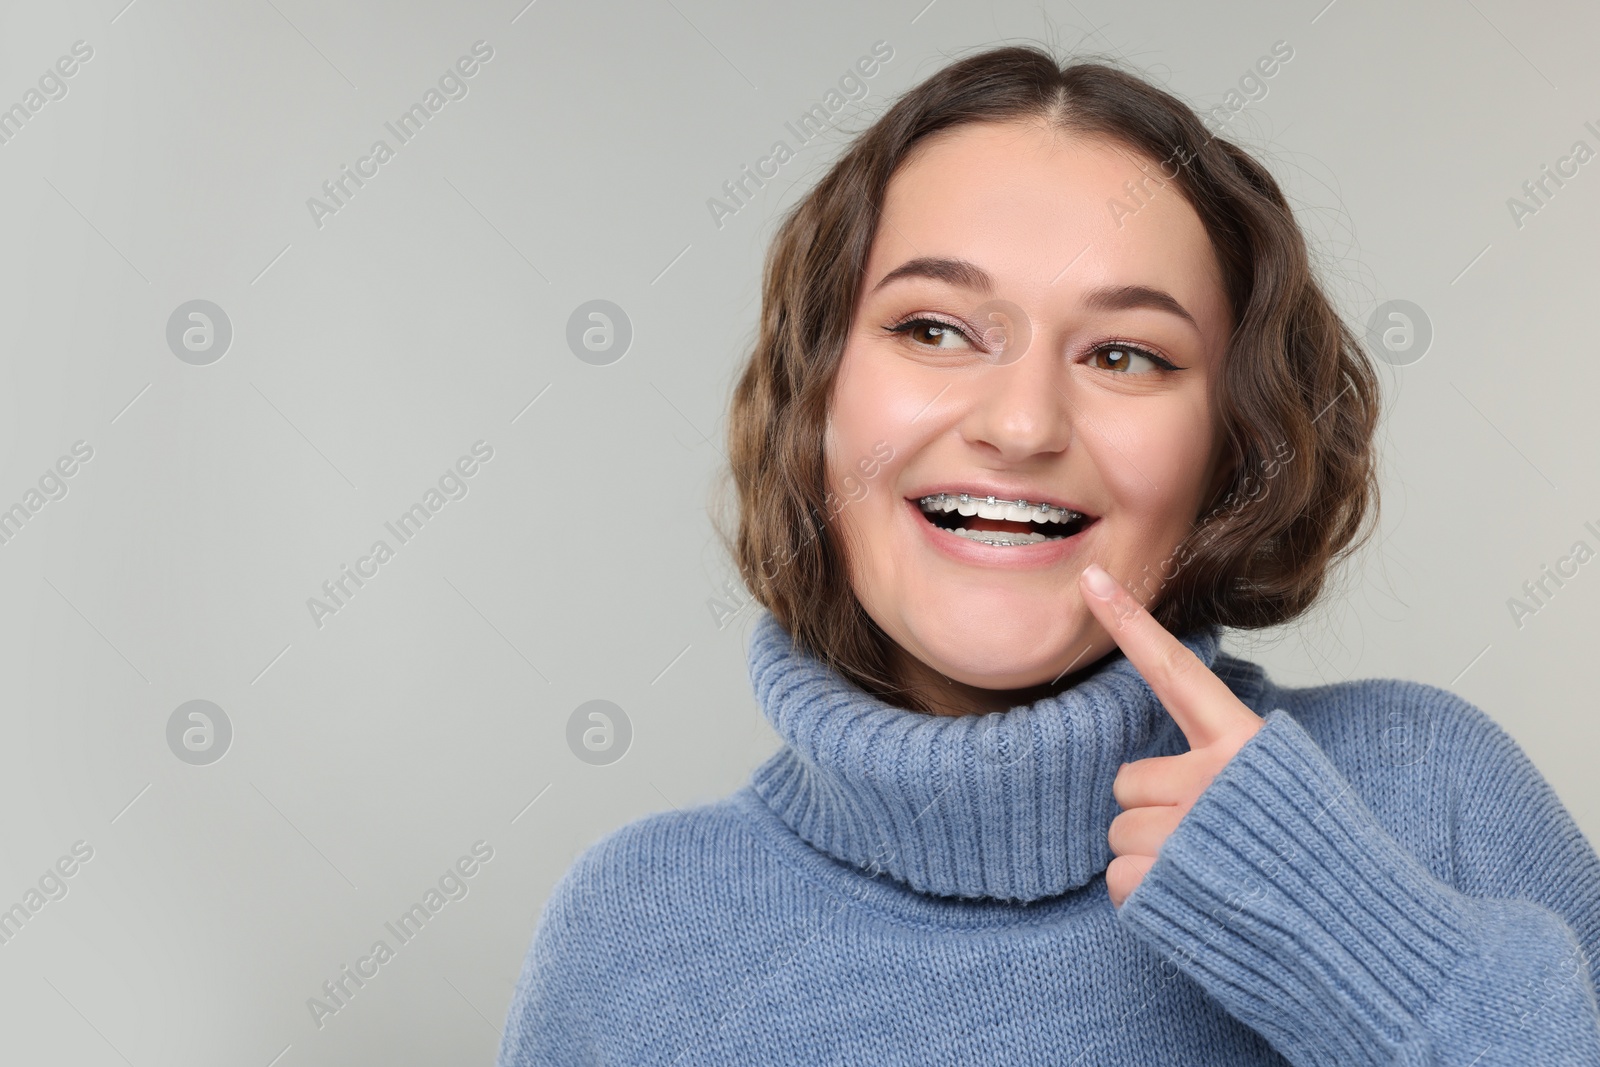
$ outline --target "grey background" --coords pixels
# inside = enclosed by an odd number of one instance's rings
[[[750,609],[720,629],[710,606],[734,575],[713,539],[705,506],[721,457],[727,390],[756,323],[760,261],[777,217],[892,97],[972,47],[1023,39],[1118,53],[1201,109],[1215,105],[1278,39],[1296,53],[1226,132],[1262,155],[1290,191],[1340,305],[1357,325],[1390,298],[1422,306],[1436,335],[1423,360],[1381,370],[1386,397],[1383,529],[1310,618],[1284,631],[1228,643],[1294,685],[1393,675],[1450,687],[1487,710],[1523,744],[1592,838],[1600,831],[1600,786],[1592,775],[1600,562],[1590,562],[1519,628],[1506,603],[1600,522],[1595,430],[1594,240],[1600,215],[1600,162],[1592,162],[1519,229],[1505,202],[1600,123],[1599,11],[1576,3],[1229,3],[821,3],[763,6],[696,0],[349,3],[112,0],[6,6],[0,28],[0,106],[11,106],[79,39],[95,54],[0,152],[0,508],[14,504],[79,439],[95,454],[0,552],[1,907],[17,901],[79,839],[95,854],[0,952],[0,1061],[87,1064],[489,1063],[535,919],[553,883],[586,845],[628,819],[728,794],[776,744],[750,695],[744,659]],[[880,38],[895,49],[866,94],[720,229],[705,202],[770,148]],[[305,605],[479,439],[495,452],[454,500],[319,629]],[[319,1029],[305,1004],[480,839],[495,851],[454,900]],[[495,55],[320,229],[305,204],[480,39]],[[168,316],[195,298],[224,308],[234,333],[224,358],[203,367],[178,360],[165,343]],[[567,349],[568,315],[593,298],[622,306],[635,334],[623,359],[595,367]],[[167,746],[168,717],[189,700],[214,701],[232,723],[231,748],[207,766],[180,761]],[[596,766],[568,749],[568,716],[588,700],[614,701],[633,727],[624,758]]]

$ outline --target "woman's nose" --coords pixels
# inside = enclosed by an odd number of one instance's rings
[[[1037,454],[1059,452],[1067,447],[1073,434],[1073,404],[1069,396],[1070,384],[1063,358],[1057,357],[1035,338],[1024,350],[1008,349],[976,374],[968,392],[968,409],[963,420],[962,433],[971,445],[987,445],[1007,461],[1021,461]]]

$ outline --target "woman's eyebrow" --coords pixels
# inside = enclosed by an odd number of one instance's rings
[[[993,289],[993,279],[984,269],[966,260],[940,257],[918,257],[907,261],[885,275],[873,288],[873,293],[896,280],[908,277],[924,277],[942,281],[988,295]]]
[[[978,265],[962,259],[942,257],[919,257],[907,261],[889,272],[874,286],[872,292],[876,292],[895,280],[912,277],[923,277],[941,281],[987,295],[993,292],[994,284],[991,275]],[[1182,318],[1199,331],[1197,319],[1167,291],[1149,286],[1133,284],[1090,289],[1084,295],[1084,304],[1091,310],[1111,311],[1144,308],[1164,311]]]
[[[1089,308],[1097,310],[1120,310],[1136,308],[1146,308],[1168,312],[1187,321],[1196,331],[1200,330],[1197,320],[1179,301],[1166,291],[1148,286],[1134,284],[1130,285],[1101,287],[1085,292],[1084,301]]]

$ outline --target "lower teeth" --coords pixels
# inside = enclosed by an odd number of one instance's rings
[[[1052,536],[1036,533],[1010,533],[1002,531],[977,530],[972,532],[964,528],[958,528],[950,532],[967,539],[994,546],[1009,547],[1060,539],[1061,535]]]

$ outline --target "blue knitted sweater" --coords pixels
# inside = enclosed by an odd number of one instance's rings
[[[878,701],[797,648],[769,612],[759,614],[748,646],[751,685],[783,744],[738,791],[716,802],[645,817],[608,833],[576,859],[544,905],[510,1008],[498,1065],[689,1064],[1369,1065],[1600,1065],[1600,858],[1519,745],[1478,708],[1438,687],[1391,679],[1297,688],[1275,685],[1257,664],[1220,652],[1218,629],[1181,638],[1265,721],[1168,837],[1152,869],[1118,910],[1105,888],[1113,778],[1122,762],[1187,750],[1184,736],[1126,657],[1114,650],[1087,680],[1051,698],[990,715],[928,716]]]

